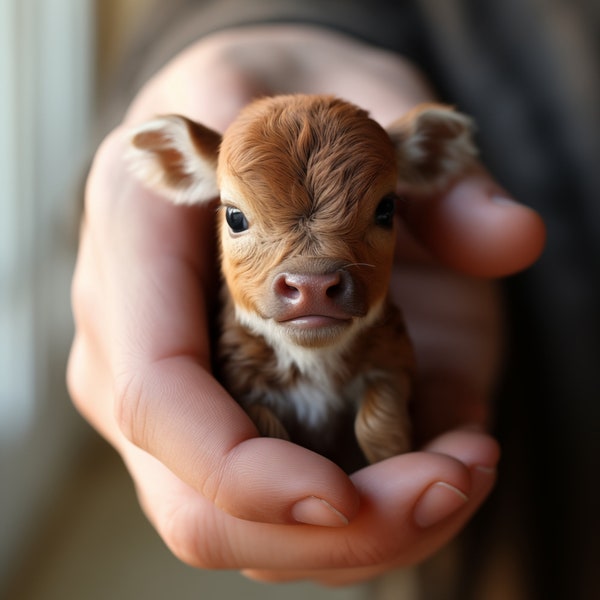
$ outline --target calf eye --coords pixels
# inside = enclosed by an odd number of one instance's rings
[[[388,195],[381,200],[378,205],[375,212],[375,221],[376,225],[386,228],[391,228],[393,224],[393,220],[395,213],[395,202],[396,198],[395,195]]]
[[[249,225],[247,220],[243,212],[236,208],[228,206],[226,209],[226,220],[230,228],[233,233],[239,233],[244,231],[248,229]]]

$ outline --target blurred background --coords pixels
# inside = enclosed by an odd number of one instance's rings
[[[82,188],[87,167],[107,124],[99,122],[130,35],[151,4],[148,0],[0,0],[0,183],[1,189],[0,256],[0,598],[42,600],[165,598],[307,598],[365,598],[362,588],[325,592],[307,585],[271,587],[248,582],[237,574],[200,572],[183,565],[169,554],[140,511],[131,482],[118,458],[81,419],[69,401],[64,382],[65,366],[72,334],[69,288],[75,257]]]
[[[74,259],[77,211],[76,191],[92,146],[96,85],[97,36],[94,1],[88,0],[34,1],[1,0],[0,5],[0,166],[2,216],[0,223],[0,471],[2,482],[0,494],[0,581],[5,585],[18,569],[78,461],[89,434],[67,401],[64,383],[64,365],[72,329],[69,304],[69,281]]]

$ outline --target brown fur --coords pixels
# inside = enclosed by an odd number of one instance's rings
[[[209,201],[216,185],[222,198],[219,221],[223,291],[222,330],[218,345],[218,375],[234,397],[244,406],[262,434],[291,440],[330,457],[347,470],[409,450],[410,446],[409,400],[414,369],[413,355],[400,312],[387,298],[394,251],[395,220],[379,217],[383,206],[388,206],[398,187],[425,193],[445,185],[469,165],[474,151],[469,135],[469,119],[440,105],[424,105],[400,119],[386,132],[362,110],[335,97],[298,95],[262,99],[247,107],[225,133],[217,153],[218,135],[182,117],[169,116],[143,126],[134,139],[137,152],[134,162],[145,181],[159,183],[172,200],[192,203]],[[227,226],[226,212],[242,212],[249,227],[236,231]]]
[[[384,130],[359,109],[335,99],[319,97],[315,102],[306,103],[301,96],[267,98],[252,105],[231,125],[223,141],[218,172],[221,190],[231,184],[236,190],[236,199],[224,199],[244,211],[260,231],[260,242],[242,252],[234,250],[228,239],[224,240],[223,271],[236,304],[263,314],[265,307],[260,305],[265,296],[263,285],[278,264],[291,257],[326,257],[340,259],[347,263],[374,265],[367,269],[356,268],[357,277],[367,276],[371,282],[367,287],[371,303],[386,292],[392,254],[382,255],[390,246],[389,238],[382,242],[380,232],[373,232],[370,226],[376,205],[384,195],[394,192],[397,177],[394,147]]]
[[[364,465],[365,461],[374,462],[410,450],[411,441],[408,405],[415,365],[413,352],[400,311],[389,303],[378,323],[360,335],[343,355],[340,369],[330,373],[333,391],[342,399],[338,410],[332,410],[328,419],[321,425],[311,428],[299,422],[292,406],[285,407],[277,404],[274,398],[283,397],[293,388],[310,383],[312,373],[303,373],[297,368],[280,368],[275,350],[262,337],[253,335],[247,329],[236,322],[232,305],[227,306],[223,312],[223,333],[219,341],[219,376],[235,398],[244,406],[262,434],[289,439],[330,458],[349,472]],[[355,389],[364,389],[363,400],[353,396]]]

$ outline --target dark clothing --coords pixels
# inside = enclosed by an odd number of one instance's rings
[[[600,224],[600,4],[592,0],[504,0],[495,3],[478,0],[351,1],[347,0],[228,0],[180,2],[170,5],[169,14],[138,49],[143,57],[173,54],[206,33],[235,25],[272,22],[298,22],[325,25],[411,58],[433,82],[443,100],[476,117],[483,160],[497,178],[517,199],[541,212],[548,226],[549,241],[541,261],[528,271],[507,281],[506,287],[511,316],[511,342],[506,375],[498,400],[498,434],[505,450],[497,493],[475,523],[464,585],[455,597],[471,598],[469,590],[497,538],[510,538],[511,550],[530,575],[528,598],[591,598],[600,592],[598,575],[600,440]],[[178,31],[176,38],[163,38],[165,23]]]

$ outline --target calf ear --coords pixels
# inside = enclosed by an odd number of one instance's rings
[[[147,122],[136,128],[132,133],[128,159],[135,175],[143,182],[177,204],[194,204],[207,202],[219,196],[216,173],[219,148],[221,136],[216,132],[184,117],[176,115],[166,115]]]
[[[387,131],[395,146],[397,156],[399,180],[401,186],[418,193],[429,193],[447,186],[451,180],[472,166],[477,152],[472,137],[474,127],[470,118],[454,110],[450,107],[438,104],[421,104],[393,123]]]

